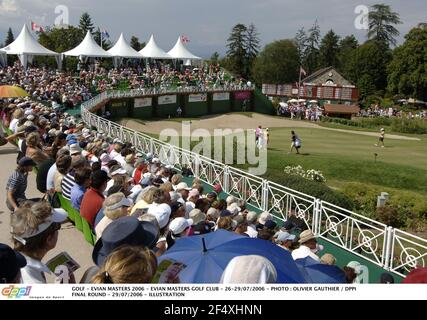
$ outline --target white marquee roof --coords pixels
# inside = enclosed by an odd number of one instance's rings
[[[179,37],[175,45],[168,53],[171,56],[175,59],[183,59],[201,60],[201,58],[192,54],[184,45],[182,41],[181,37]]]
[[[153,35],[151,35],[150,39],[147,45],[140,51],[139,52],[144,58],[163,59],[172,59],[172,57],[159,47],[158,46],[155,41]]]
[[[66,56],[73,56],[94,57],[112,57],[112,55],[108,52],[104,50],[97,44],[93,38],[89,30],[82,42],[75,48],[69,51],[62,53]]]
[[[36,56],[40,55],[51,56],[58,56],[59,54],[44,47],[37,41],[33,35],[29,30],[26,24],[25,24],[22,29],[19,35],[14,42],[1,49],[10,55],[23,55]]]
[[[115,45],[109,50],[108,51],[112,56],[122,58],[143,58],[143,56],[131,47],[126,41],[122,33],[119,38]]]

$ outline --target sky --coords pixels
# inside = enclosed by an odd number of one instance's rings
[[[398,40],[399,45],[404,41],[403,36],[413,27],[422,22],[427,22],[427,2],[423,0],[409,0],[405,1],[389,0],[370,1],[358,0],[219,0],[212,1],[200,0],[105,0],[101,1],[75,0],[0,0],[0,42],[4,41],[8,27],[12,28],[14,35],[18,35],[24,23],[30,25],[31,21],[43,26],[52,25],[62,17],[66,7],[70,25],[77,25],[81,14],[85,11],[89,12],[95,25],[107,29],[114,44],[122,31],[128,41],[133,36],[137,36],[142,41],[148,41],[151,34],[155,35],[157,44],[167,52],[171,49],[180,35],[186,35],[191,41],[185,45],[195,54],[207,58],[216,51],[223,55],[226,51],[226,41],[233,26],[238,23],[249,24],[254,23],[259,33],[262,46],[276,40],[294,37],[298,29],[304,27],[307,31],[317,19],[322,35],[331,29],[341,36],[354,34],[360,42],[366,41],[366,30],[356,28],[355,23],[359,22],[361,11],[354,12],[359,5],[368,7],[376,3],[385,3],[391,6],[393,10],[399,13],[403,23],[397,27],[401,34]]]

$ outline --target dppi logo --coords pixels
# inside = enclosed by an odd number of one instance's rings
[[[6,287],[1,291],[2,295],[7,297],[10,298],[18,298],[18,299],[25,296],[29,296],[30,292],[32,287],[31,286],[19,288],[12,285],[8,287]]]

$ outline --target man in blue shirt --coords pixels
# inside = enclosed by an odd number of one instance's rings
[[[91,169],[87,167],[85,167],[80,169],[76,170],[74,177],[75,181],[76,184],[72,187],[71,192],[71,203],[73,208],[79,211],[80,211],[80,207],[84,194],[86,190],[90,185]]]

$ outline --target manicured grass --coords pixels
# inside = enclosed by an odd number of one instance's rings
[[[422,141],[386,140],[386,148],[378,148],[373,145],[378,142],[376,137],[365,136],[347,133],[317,129],[295,128],[296,132],[302,140],[302,155],[288,154],[290,147],[290,129],[274,128],[270,130],[271,142],[269,146],[267,177],[273,180],[275,176],[283,174],[283,167],[300,165],[304,168],[321,170],[331,186],[337,185],[342,182],[354,181],[401,189],[411,190],[423,193],[427,192],[427,136],[418,136]],[[375,162],[375,153],[377,157]]]

